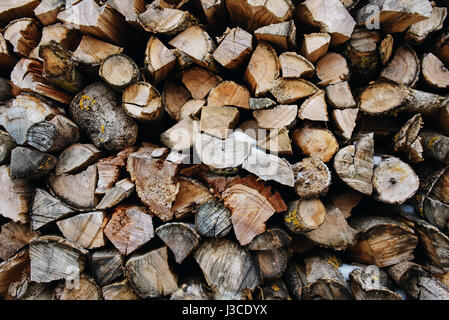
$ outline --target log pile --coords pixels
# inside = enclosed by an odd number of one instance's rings
[[[3,0],[0,6],[0,299],[119,300],[153,299],[192,300],[226,299],[381,300],[449,300],[449,51],[448,1],[419,0],[307,0],[303,1],[283,0],[155,0],[107,1]]]

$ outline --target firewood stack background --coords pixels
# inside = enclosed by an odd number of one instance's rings
[[[196,299],[324,299],[449,300],[449,29],[447,0],[153,0],[1,0],[0,5],[0,296],[4,299]]]

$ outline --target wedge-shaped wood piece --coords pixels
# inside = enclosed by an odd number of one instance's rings
[[[41,37],[41,30],[39,21],[33,18],[22,18],[13,21],[5,27],[4,32],[3,30],[4,39],[8,41],[12,46],[14,52],[19,55],[23,57],[28,57],[32,49],[37,46]]]
[[[88,251],[80,247],[74,243],[58,236],[41,236],[30,241],[30,251],[31,269],[30,276],[32,281],[40,283],[47,283],[55,280],[66,279],[76,279],[84,269],[86,257]]]
[[[106,193],[96,208],[101,210],[111,208],[130,196],[135,190],[135,185],[128,177],[117,182],[115,186]]]
[[[98,200],[95,194],[95,191],[98,175],[96,164],[90,166],[85,170],[76,174],[66,174],[57,176],[53,174],[50,174],[49,179],[49,185],[53,193],[65,203],[77,209],[91,209],[96,207]]]
[[[345,139],[349,140],[352,136],[352,134],[356,126],[356,122],[359,111],[358,108],[343,109],[345,110],[334,109],[332,113],[332,117],[335,124],[337,128],[337,132]]]
[[[379,0],[374,0],[359,9],[356,13],[356,20],[358,25],[364,25],[369,28],[375,22],[379,23],[382,30],[389,33],[393,33],[402,32],[415,23],[430,17],[432,11],[432,7],[429,1],[413,0],[401,0],[397,1]],[[375,6],[378,13],[378,16],[373,23],[373,11],[373,6]]]
[[[57,22],[57,16],[65,7],[65,0],[42,0],[39,4],[34,10],[35,17],[40,20],[43,25],[49,25],[53,24]]]
[[[29,210],[31,206],[31,199],[33,188],[31,184],[27,180],[21,179],[12,179],[10,175],[10,168],[7,166],[1,166],[0,169],[0,215],[16,222],[25,223],[29,220]]]
[[[284,128],[280,129],[276,129],[270,130],[269,135],[265,139],[261,140],[256,145],[261,149],[265,150],[272,154],[280,156],[289,156],[293,155],[292,147],[288,129]]]
[[[36,0],[22,0],[18,1],[12,0],[5,0],[0,7],[0,20],[3,24],[15,19],[23,17],[30,17],[34,16],[34,9],[38,6],[40,1]]]
[[[69,300],[73,301],[78,300],[86,301],[91,300],[101,300],[101,288],[96,283],[93,278],[85,274],[81,274],[79,278],[77,286],[74,288],[67,282],[60,285],[61,293],[59,299],[62,300]]]
[[[263,233],[254,238],[252,242],[247,245],[246,248],[251,251],[256,251],[273,250],[289,246],[292,242],[292,238],[284,230],[280,228],[275,227],[269,229]]]
[[[413,260],[413,251],[416,247],[418,242],[418,238],[413,230],[405,224],[388,217],[364,216],[359,216],[350,220],[350,225],[358,231],[359,235],[353,246],[348,249],[348,253],[354,261],[376,265],[381,268],[393,265],[402,261]]]
[[[191,118],[187,118],[180,121],[172,127],[167,130],[160,135],[161,142],[166,146],[171,149],[176,151],[189,150],[194,144],[198,133],[200,133],[200,122],[196,120],[192,120]]]
[[[145,207],[143,207],[132,205],[121,205],[116,208],[111,218],[104,229],[104,233],[119,251],[124,255],[128,255],[142,246],[152,239],[154,236],[152,218],[148,213]]]
[[[134,292],[132,288],[129,283],[129,281],[125,279],[121,281],[110,284],[103,287],[102,288],[102,294],[104,299],[107,300],[138,300],[139,298]]]
[[[270,90],[272,82],[280,76],[280,65],[278,57],[275,50],[268,44],[261,41],[254,51],[252,55],[243,78],[249,85],[256,98],[266,94]]]
[[[225,68],[230,69],[237,69],[243,66],[243,64],[247,62],[252,52],[253,48],[252,39],[252,35],[246,31],[238,27],[236,27],[226,32],[223,40],[222,40],[213,54],[214,59],[221,65]]]
[[[385,79],[388,80],[411,87],[415,86],[419,78],[420,72],[420,62],[415,52],[412,48],[405,45],[402,45],[397,49],[393,58],[387,66],[382,72],[380,76]]]
[[[136,63],[132,59],[126,55],[122,54],[116,54],[108,57],[102,62],[100,66],[99,73],[100,77],[111,87],[117,91],[123,92],[125,88],[130,86],[139,80],[141,75],[140,70]]]
[[[143,0],[132,0],[128,2],[123,2],[119,0],[109,0],[105,2],[107,4],[116,10],[124,16],[126,21],[135,27],[140,30],[141,26],[138,21],[138,15],[142,13],[146,10],[145,1]]]
[[[271,83],[271,87],[269,89],[270,93],[275,97],[278,103],[285,104],[295,103],[301,99],[312,95],[318,91],[318,88],[312,83],[306,80],[297,78],[278,78]]]
[[[262,27],[254,31],[255,36],[258,42],[264,41],[283,51],[292,50],[296,49],[297,45],[296,40],[296,27],[292,19],[285,22],[277,23]]]
[[[52,171],[56,164],[56,158],[53,156],[33,149],[21,147],[17,147],[12,150],[11,154],[10,175],[12,179],[36,179],[41,177],[47,174]]]
[[[339,82],[349,80],[349,70],[346,59],[342,55],[333,52],[329,52],[318,60],[316,64],[316,74],[320,81],[318,85],[322,86],[326,86],[330,84],[334,84]]]
[[[204,99],[208,95],[210,91],[214,88],[221,82],[221,78],[206,69],[194,66],[187,69],[182,72],[182,81],[185,86],[191,93],[193,99]]]
[[[241,248],[238,244],[228,240],[220,239],[205,241],[197,250],[193,256],[200,266],[207,282],[212,288],[215,299],[242,299],[245,290],[253,291],[261,283],[261,279],[249,253],[245,249]]]
[[[24,249],[9,259],[4,261],[0,265],[0,294],[4,295],[8,293],[10,285],[14,283],[22,280],[23,276],[24,270],[29,270],[30,262],[29,253],[29,249]]]
[[[364,195],[356,191],[354,191],[347,189],[349,190],[344,190],[334,193],[330,196],[330,200],[332,204],[338,208],[343,214],[345,218],[349,218],[353,209],[359,204]]]
[[[254,31],[258,28],[269,25],[286,21],[292,18],[295,7],[291,0],[282,0],[278,1],[274,0],[263,1],[259,0],[255,1],[247,0],[242,1],[236,0],[229,0],[225,2],[233,24],[237,25],[250,32]]]
[[[123,275],[123,266],[124,260],[122,256],[118,250],[111,248],[106,249],[102,249],[96,250],[89,256],[89,268],[96,282],[101,286],[107,285],[119,277]]]
[[[314,157],[319,159],[324,162],[328,162],[332,159],[334,155],[339,149],[339,145],[335,137],[329,130],[320,128],[315,128],[311,127],[309,128],[305,128],[295,129],[292,135],[292,139],[301,150],[303,154],[309,157]]]
[[[330,119],[328,118],[327,105],[325,99],[325,95],[324,91],[320,90],[305,100],[300,107],[298,111],[298,117],[303,120],[320,121],[327,121]]]
[[[418,137],[418,135],[423,125],[422,115],[417,114],[409,119],[401,128],[397,134],[393,137],[394,151],[397,152],[403,150],[407,147],[411,145]]]
[[[282,72],[282,78],[295,78],[302,77],[309,78],[313,76],[315,72],[315,67],[312,63],[302,56],[294,52],[283,52],[279,57],[280,64]]]
[[[214,42],[206,31],[201,27],[197,25],[193,25],[188,28],[179,34],[169,42],[169,45],[181,51],[189,56],[196,64],[212,71],[216,71],[216,66],[212,55],[216,48]]]
[[[348,82],[344,81],[334,84],[332,84],[326,87],[326,100],[329,104],[335,108],[340,109],[352,108],[356,106],[356,102],[355,102],[350,88]]]
[[[431,53],[427,53],[422,59],[422,75],[425,82],[432,87],[438,89],[445,89],[449,88],[449,71],[444,65],[436,56]]]
[[[36,188],[35,194],[33,200],[31,211],[31,218],[32,226],[33,230],[37,230],[46,226],[53,222],[65,217],[75,212],[60,201],[60,200],[54,197],[44,189]]]
[[[0,164],[5,164],[9,162],[12,149],[14,149],[16,145],[14,140],[11,136],[11,135],[4,131],[0,131]]]
[[[173,209],[176,219],[182,219],[193,213],[197,213],[198,210],[201,205],[212,199],[212,195],[206,186],[200,182],[195,179],[187,177],[179,176],[180,189],[173,204]]]
[[[80,170],[83,170],[98,160],[102,154],[101,151],[91,144],[85,144],[77,143],[68,147],[61,152],[58,158],[55,170],[56,175],[66,174],[70,174]]]
[[[163,93],[162,93],[164,104],[165,110],[171,118],[177,121],[179,120],[179,114],[181,109],[186,102],[191,98],[191,94],[189,90],[181,83],[173,80],[167,80],[164,86]]]
[[[351,291],[357,300],[403,300],[400,294],[391,290],[389,287],[391,287],[391,282],[384,270],[379,270],[380,277],[373,272],[374,269],[370,266],[367,266],[362,269],[355,269],[349,274]]]
[[[145,58],[144,62],[146,69],[150,76],[153,83],[157,84],[166,79],[171,71],[175,65],[176,61],[176,56],[155,36],[152,36],[148,41],[145,53]]]
[[[190,118],[194,120],[199,120],[200,118],[202,107],[206,104],[206,100],[201,100],[193,99],[188,101],[183,105],[179,111],[178,115],[179,121],[181,121],[185,119]]]
[[[296,119],[298,114],[298,105],[280,105],[270,109],[254,110],[253,115],[258,124],[259,127],[265,129],[276,129],[289,128],[294,125]]]
[[[105,212],[101,211],[95,211],[97,212],[82,213],[69,218],[58,221],[57,224],[65,238],[76,243],[82,247],[88,249],[98,248],[104,246],[106,243],[103,231],[105,218]]]
[[[392,35],[388,33],[381,42],[379,46],[379,50],[380,60],[384,66],[389,62],[393,54],[394,43],[394,39]]]
[[[155,232],[158,236],[170,249],[174,253],[175,260],[178,264],[182,263],[186,257],[190,255],[199,245],[200,237],[196,230],[194,225],[183,223],[173,222],[175,223],[169,223],[162,225],[155,230]]]
[[[442,29],[444,21],[447,15],[447,7],[433,7],[430,16],[426,19],[422,20],[411,25],[407,30],[405,34],[405,39],[415,44],[419,44],[423,42],[427,37],[431,33]]]
[[[245,109],[250,109],[249,105],[250,95],[249,90],[245,87],[232,81],[223,81],[210,91],[207,101],[208,106],[230,106],[239,107]]]
[[[323,56],[327,53],[331,40],[331,36],[327,33],[311,33],[309,34],[305,34],[302,45],[300,51],[301,55],[305,57],[309,62],[314,63]]]
[[[195,217],[195,224],[196,228],[201,235],[212,238],[220,238],[226,236],[232,228],[231,211],[223,205],[223,203],[217,199],[206,202],[199,207],[197,213]]]
[[[138,21],[146,31],[154,33],[169,35],[175,35],[184,30],[190,26],[197,23],[197,19],[193,16],[187,11],[185,11],[169,8],[159,8],[152,4],[148,7],[146,11],[138,15]]]
[[[230,133],[229,129],[233,129],[237,123],[239,118],[239,113],[238,109],[234,107],[212,106],[206,106],[202,108],[201,115],[201,131],[222,139],[226,139]]]
[[[0,258],[3,260],[7,260],[14,255],[21,249],[28,244],[31,239],[39,235],[37,232],[31,230],[29,224],[23,224],[16,222],[9,222],[4,224],[1,228],[0,237]]]
[[[326,218],[326,209],[321,200],[317,199],[303,199],[294,201],[288,204],[288,209],[286,213],[283,218],[284,223],[290,231],[296,234],[300,233],[307,232],[314,230],[320,227],[324,222]]]
[[[305,199],[325,196],[331,185],[331,173],[327,165],[317,158],[308,157],[297,163],[292,166],[295,181],[294,188],[300,198]]]
[[[339,177],[350,187],[366,195],[371,195],[373,191],[372,181],[374,166],[374,137],[372,133],[370,134],[362,135],[358,137],[355,144],[344,147],[336,154],[334,161],[334,167]]]
[[[124,89],[122,97],[122,105],[125,111],[130,117],[143,121],[155,121],[160,120],[163,115],[164,109],[162,98],[156,87],[147,82],[137,82]]]
[[[141,298],[160,298],[169,295],[178,290],[178,276],[173,272],[168,259],[168,250],[166,246],[160,248],[141,255],[134,255],[128,260],[125,266],[125,275],[137,295]]]
[[[204,18],[207,23],[207,29],[213,32],[217,32],[221,31],[225,28],[227,15],[226,5],[224,0],[209,1],[207,0],[194,0],[193,4]],[[177,7],[179,7],[184,3],[189,1],[183,1],[178,2]]]
[[[321,32],[325,32],[331,35],[331,45],[336,46],[346,42],[350,37],[355,27],[356,23],[342,3],[338,0],[307,0],[299,5],[297,8],[295,17],[298,23],[305,26],[313,31],[317,29]]]

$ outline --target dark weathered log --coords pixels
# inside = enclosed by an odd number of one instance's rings
[[[10,175],[12,179],[36,179],[40,178],[44,176],[54,169],[56,162],[56,158],[49,154],[38,151],[33,149],[21,147],[17,147],[12,150],[11,154]]]
[[[4,164],[10,161],[11,152],[16,145],[14,140],[8,133],[4,131],[0,131],[0,164]]]
[[[328,191],[331,185],[331,173],[328,167],[320,160],[316,158],[306,158],[301,161],[293,165],[292,168],[295,179],[295,184],[294,188],[299,197],[304,198],[311,198],[324,196]]]
[[[253,251],[252,254],[253,258],[261,276],[264,281],[280,278],[286,270],[288,261],[291,256],[291,252],[286,248],[280,248],[278,249],[257,251]]]
[[[394,151],[397,152],[403,150],[412,144],[418,137],[419,132],[423,125],[422,117],[419,113],[408,120],[395,136],[393,139],[393,143]]]
[[[113,249],[101,249],[93,252],[89,257],[89,269],[99,286],[104,286],[109,284],[119,277],[123,275],[123,266],[124,260],[122,255],[117,250]]]
[[[104,299],[107,300],[137,300],[139,299],[137,295],[136,295],[130,285],[128,279],[127,281],[126,279],[119,282],[116,282],[102,287],[102,294]]]
[[[422,139],[422,143],[424,150],[425,154],[429,157],[437,161],[447,164],[449,163],[449,137],[439,134],[433,131],[427,130],[421,130],[420,136]]]
[[[201,235],[208,237],[217,238],[224,237],[231,230],[232,226],[231,215],[231,211],[225,207],[219,200],[213,200],[215,201],[210,201],[203,204],[198,208],[198,211],[195,217],[195,224],[198,231]]]
[[[391,285],[387,275],[384,271],[377,268],[372,268],[372,266],[367,266],[363,269],[356,269],[351,272],[349,276],[350,278],[350,288],[356,300],[403,300],[400,294],[395,292],[390,289]]]
[[[32,17],[34,14],[33,10],[39,5],[39,0],[25,0],[18,2],[14,0],[5,0],[2,4],[0,8],[0,22],[5,23],[12,20],[23,17]]]
[[[277,227],[268,229],[263,233],[255,237],[246,247],[249,251],[258,251],[273,250],[289,246],[291,244],[292,238],[282,229]]]
[[[32,226],[33,230],[37,230],[41,228],[45,227],[53,222],[65,217],[75,212],[72,209],[63,204],[60,200],[54,197],[49,193],[43,189],[37,188],[36,189],[31,209],[31,216]]]
[[[21,251],[9,259],[4,261],[0,265],[0,295],[4,296],[8,292],[8,288],[14,283],[21,280],[23,276],[23,273],[29,270],[30,262],[29,254],[29,250],[27,249]]]
[[[33,237],[38,236],[37,232],[31,230],[29,224],[23,224],[15,222],[8,222],[1,227],[0,238],[0,259],[7,260],[17,253],[21,249],[26,246]]]

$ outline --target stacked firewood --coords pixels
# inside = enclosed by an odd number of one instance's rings
[[[235,299],[387,299],[449,299],[449,33],[448,0],[147,0],[1,0],[0,9],[0,298],[5,299],[174,299],[178,300]]]

